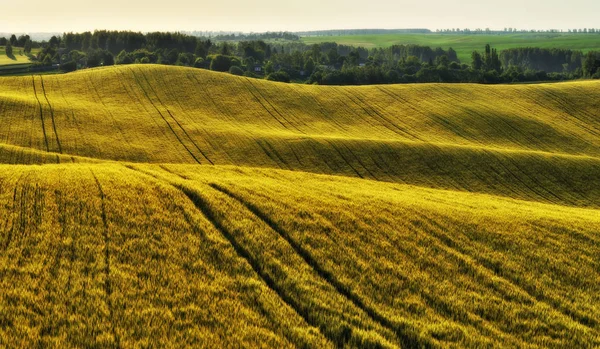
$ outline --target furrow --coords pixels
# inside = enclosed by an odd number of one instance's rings
[[[520,283],[516,278],[506,275],[495,268],[486,267],[492,263],[477,254],[469,253],[451,238],[443,232],[448,231],[448,227],[444,227],[434,220],[417,211],[412,212],[431,228],[426,230],[429,234],[446,247],[454,251],[460,256],[468,256],[478,263],[480,266],[507,283],[518,289],[532,299],[545,304],[557,311],[568,318],[593,331],[599,323],[594,319],[567,308],[561,304],[537,291],[535,286]]]
[[[188,153],[194,160],[196,163],[201,164],[197,158],[190,150],[175,131],[171,125],[149,96],[148,93],[139,80],[135,72],[131,68],[131,71],[138,85],[148,100],[166,124],[178,141],[185,149]]]
[[[220,221],[217,217],[217,213],[212,208],[209,202],[195,191],[181,185],[173,186],[184,193],[193,204],[229,242],[233,247],[237,254],[247,262],[254,271],[273,292],[279,296],[279,298],[304,319],[306,323],[318,329],[321,334],[333,342],[335,342],[335,339],[327,336],[327,334],[322,332],[318,323],[312,319],[308,312],[304,310],[297,301],[288,295],[282,287],[278,285],[275,281],[264,269],[259,262],[242,244],[238,242],[233,233],[228,230]]]
[[[56,140],[59,153],[62,154],[62,148],[58,134],[55,120],[54,111],[52,105],[51,105],[47,96],[43,78],[40,74],[40,76],[41,84],[44,97],[46,101],[50,111],[52,125]]]
[[[106,300],[109,311],[109,316],[111,324],[111,331],[117,348],[121,348],[120,339],[116,332],[114,309],[112,302],[112,289],[111,278],[110,255],[110,241],[109,228],[106,210],[106,197],[101,184],[94,172],[90,169],[97,186],[100,198],[101,204],[102,231],[104,242],[104,249],[105,281],[104,285],[106,296]]]
[[[39,107],[40,119],[41,119],[42,129],[47,153],[48,152],[50,152],[49,148],[49,144],[46,132],[44,120],[43,113],[42,105],[37,94],[37,92],[35,82],[35,78],[32,74],[33,91]]]
[[[206,155],[192,138],[187,131],[175,117],[162,101],[154,88],[150,83],[145,73],[142,70],[142,75],[153,93],[161,105],[167,112],[171,118],[178,126],[184,133],[185,135],[198,151],[211,165],[215,165]]]
[[[416,334],[409,330],[406,325],[396,324],[381,314],[375,309],[369,306],[354,292],[341,282],[330,272],[324,269],[310,253],[299,244],[282,228],[266,214],[262,212],[259,208],[228,189],[212,182],[210,186],[214,189],[226,195],[232,199],[238,202],[259,218],[285,240],[304,261],[308,265],[324,280],[328,283],[340,294],[358,308],[365,312],[373,321],[393,332],[399,337],[403,346],[410,347],[424,347],[428,345],[417,338]]]

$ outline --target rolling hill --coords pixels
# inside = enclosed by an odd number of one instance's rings
[[[0,346],[109,347],[165,346],[370,347],[589,347],[600,346],[600,207],[600,82],[500,86],[439,84],[333,87],[282,84],[187,68],[133,65],[88,70],[65,75],[0,78],[0,265]]]

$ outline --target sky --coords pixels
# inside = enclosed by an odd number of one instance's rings
[[[552,29],[599,28],[600,0],[506,0],[500,1],[478,0],[314,0],[292,1],[257,0],[104,0],[95,2],[78,0],[28,0],[25,6],[21,1],[1,0],[0,32],[78,32],[97,29],[146,31],[234,31],[249,32],[379,28],[384,29],[417,28],[439,29],[452,28],[482,28],[501,29],[509,27],[520,29]]]

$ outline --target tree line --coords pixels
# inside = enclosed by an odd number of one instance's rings
[[[33,58],[39,65],[60,65],[62,70],[67,71],[104,65],[146,63],[188,66],[280,81],[291,81],[321,84],[364,84],[418,82],[472,82],[487,83],[562,80],[600,77],[598,52],[583,53],[575,50],[531,48],[518,48],[499,51],[488,45],[480,52],[473,51],[470,62],[460,62],[455,50],[416,45],[395,45],[385,48],[368,49],[329,42],[310,45],[299,42],[266,42],[262,40],[218,41],[200,38],[182,33],[155,32],[146,34],[124,31],[97,31],[81,33],[66,33],[61,36],[54,36],[47,42],[33,43],[41,48]],[[27,42],[31,39],[11,37],[7,42]]]
[[[502,30],[493,30],[489,28],[481,29],[482,28],[471,29],[467,28],[463,29],[459,28],[449,28],[445,29],[440,29],[436,30],[436,33],[441,34],[467,34],[492,35],[515,34],[542,33],[557,34],[564,33],[579,34],[577,33],[586,34],[600,34],[600,29],[596,28],[579,28],[563,30],[553,29],[541,30],[529,29],[505,28]]]

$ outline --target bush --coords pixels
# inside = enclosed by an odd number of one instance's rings
[[[68,72],[72,72],[77,70],[77,63],[74,61],[72,60],[62,64],[61,63],[60,70],[66,73]]]
[[[270,74],[267,76],[267,80],[272,81],[282,82],[289,83],[290,81],[290,77],[288,73],[281,71],[277,72],[275,72]]]
[[[232,64],[230,56],[220,55],[220,54],[213,57],[210,65],[210,69],[214,71],[225,72],[229,71],[230,68]]]
[[[132,58],[130,54],[129,54],[124,50],[122,50],[118,55],[116,58],[116,63],[117,65],[126,64],[131,64],[135,61]]]
[[[244,72],[239,66],[233,66],[229,68],[229,73],[233,75],[241,76],[245,73]]]
[[[196,68],[205,68],[205,61],[202,57],[196,59],[193,66]]]

